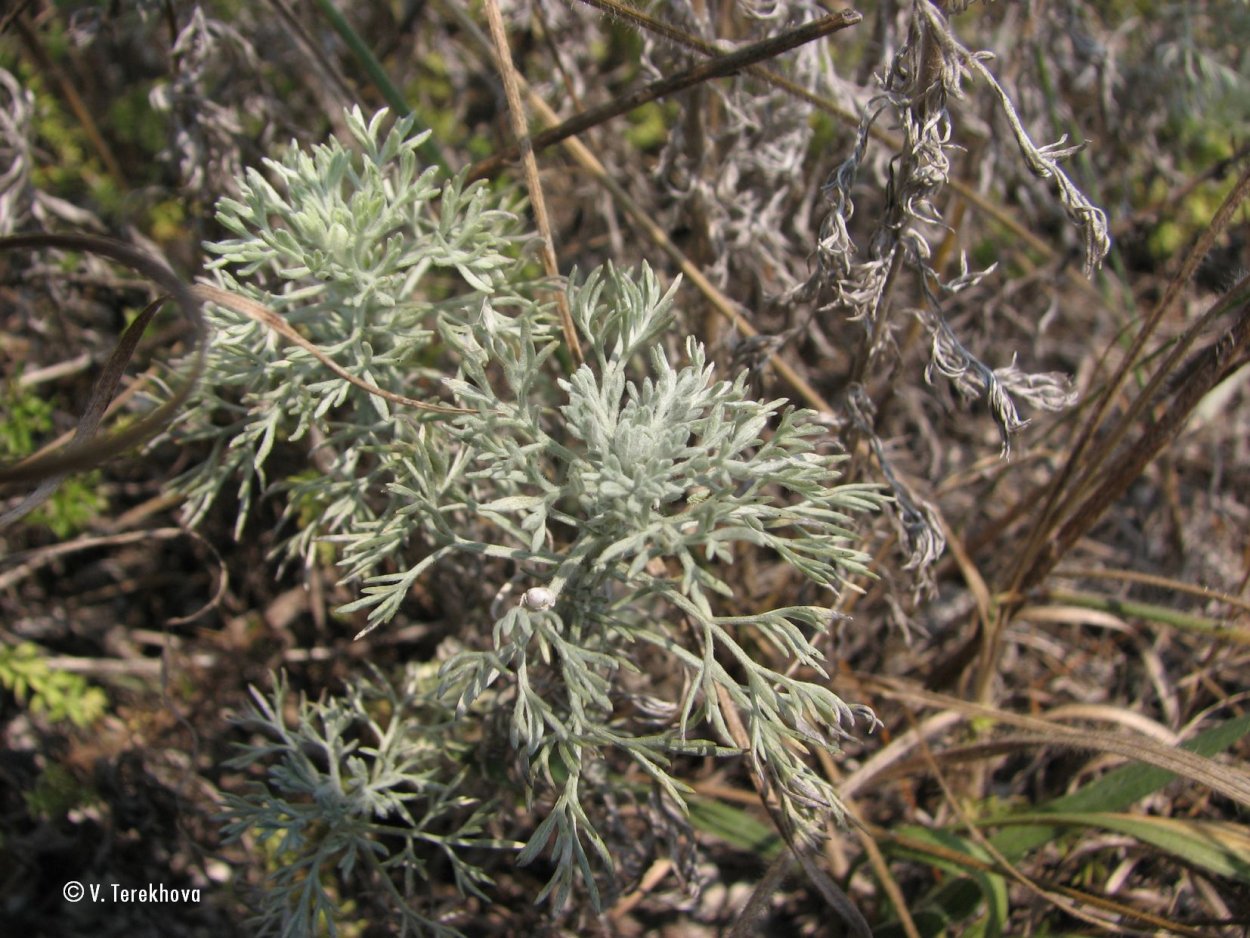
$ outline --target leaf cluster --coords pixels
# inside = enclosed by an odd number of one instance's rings
[[[293,144],[282,159],[264,161],[271,178],[252,168],[238,182],[239,197],[220,200],[217,218],[236,237],[205,245],[216,258],[209,266],[222,289],[263,303],[360,380],[389,390],[438,389],[444,374],[438,348],[431,343],[441,328],[479,316],[484,304],[529,305],[531,271],[514,203],[481,185],[465,186],[462,177],[440,181],[437,168],[421,169],[416,153],[429,133],[410,135],[412,118],[400,119],[383,135],[384,110],[367,122],[357,107],[345,117],[358,149],[352,152],[337,140],[305,152]],[[260,322],[219,306],[207,313],[214,335],[201,388],[176,433],[181,443],[206,445],[208,454],[176,483],[189,496],[187,516],[192,524],[203,519],[229,480],[237,482],[239,536],[256,492],[284,497],[288,520],[299,520],[300,528],[284,545],[283,554],[311,564],[316,540],[375,517],[387,483],[370,454],[416,429],[393,414],[388,401],[330,373],[307,349],[279,347],[277,337]],[[316,474],[268,479],[267,464],[276,446],[294,443],[315,454]]]
[[[328,881],[376,885],[380,900],[401,924],[401,934],[455,935],[460,933],[416,909],[419,885],[431,880],[430,866],[448,866],[460,891],[480,896],[490,877],[471,859],[482,851],[517,847],[486,832],[492,806],[463,792],[465,754],[471,749],[451,712],[430,695],[431,675],[414,665],[397,687],[376,673],[355,680],[343,694],[312,701],[301,695],[288,722],[290,690],[284,674],[276,677],[269,695],[252,689],[254,706],[235,722],[258,733],[228,765],[242,770],[263,762],[266,775],[243,792],[225,795],[223,828],[229,840],[249,839],[271,846],[279,862],[266,883],[257,925],[261,934],[336,934],[340,905]]]
[[[28,642],[22,642],[12,646],[0,646],[0,685],[12,693],[21,704],[28,706],[33,713],[46,715],[53,723],[68,721],[78,727],[86,727],[95,722],[106,711],[107,699],[103,690],[90,685],[82,675],[50,667],[35,644]]]
[[[696,340],[672,348],[677,283],[665,291],[645,264],[637,273],[608,267],[570,278],[565,291],[587,360],[569,375],[553,310],[526,266],[523,237],[489,190],[438,182],[435,170],[419,171],[405,121],[381,139],[379,115],[367,124],[357,111],[350,119],[363,153],[355,157],[333,144],[271,164],[287,195],[251,171],[239,199],[222,201],[220,217],[239,237],[210,246],[222,284],[273,305],[354,375],[386,389],[441,384],[458,414],[398,413],[360,387],[319,372],[312,356],[276,344],[256,324],[219,317],[210,370],[218,386],[204,393],[191,439],[213,438],[213,456],[187,478],[201,514],[224,476],[242,475],[241,525],[248,487],[278,440],[306,443],[316,471],[270,487],[303,526],[288,542],[306,555],[316,543],[333,543],[346,581],[361,583],[361,596],[338,612],[368,614],[366,633],[399,615],[415,584],[458,560],[477,560],[486,576],[497,576],[496,601],[465,612],[459,649],[449,649],[435,697],[454,714],[408,730],[436,748],[443,721],[506,733],[527,799],[541,798],[540,820],[518,860],[528,863],[550,848],[555,870],[543,895],[561,907],[579,882],[599,905],[599,873],[614,867],[593,806],[616,774],[638,769],[670,803],[684,807],[683,758],[745,754],[793,835],[815,837],[838,804],[835,792],[804,758],[813,749],[833,750],[868,709],[846,704],[831,691],[817,642],[831,623],[830,600],[848,575],[867,573],[852,516],[879,507],[883,498],[873,486],[837,484],[839,456],[820,444],[828,432],[813,412],[751,397],[746,375],[723,381]],[[279,760],[269,796],[233,800],[234,829],[282,833],[282,852],[303,857],[280,876],[291,908],[322,909],[314,883],[332,855],[344,874],[362,857],[380,857],[372,818],[406,813],[342,742],[350,700],[302,708],[300,739],[281,734],[276,703],[260,715],[280,736],[277,749],[253,748],[248,759]],[[797,604],[760,611],[734,587],[733,564],[755,550],[779,558],[793,570]],[[460,783],[413,756],[385,772],[426,792],[435,783],[449,800]],[[300,753],[310,745],[324,753],[322,771]],[[329,824],[330,834],[313,843],[307,831]]]

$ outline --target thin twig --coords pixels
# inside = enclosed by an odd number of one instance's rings
[[[867,687],[891,698],[916,701],[935,707],[956,711],[968,718],[986,718],[1018,728],[1035,737],[1039,744],[1056,745],[1074,749],[1112,754],[1178,775],[1218,792],[1239,804],[1250,806],[1250,772],[1225,765],[1187,749],[1163,745],[1145,736],[1129,736],[1121,732],[1106,732],[1067,726],[1054,721],[1012,712],[924,689],[909,680],[857,673],[856,677]]]
[[[1172,578],[1134,570],[1122,569],[1103,569],[1072,566],[1055,568],[1052,572],[1053,576],[1061,577],[1099,579],[1108,579],[1141,584],[1190,595],[1209,601],[1213,601],[1226,604],[1250,613],[1250,601],[1232,594],[1205,586],[1188,583]]]
[[[569,154],[602,185],[656,247],[668,254],[706,299],[742,333],[749,337],[758,335],[758,331],[746,320],[733,301],[717,288],[668,236],[648,212],[635,202],[592,152],[576,138],[569,138],[561,142]],[[814,409],[825,415],[833,414],[832,407],[793,367],[770,351],[768,359],[781,377]],[[478,43],[489,50],[492,46],[474,22],[453,2],[444,7]],[[528,88],[523,78],[518,76],[518,83],[527,94],[529,104],[542,119],[553,124],[558,122],[558,117],[542,98]]]
[[[412,111],[402,92],[396,87],[368,44],[359,35],[331,0],[313,0],[314,4],[350,50],[388,104],[400,116],[410,116]],[[430,164],[447,169],[448,163],[434,137],[430,136],[420,146],[420,150]],[[414,129],[425,129],[423,125],[417,124]]]
[[[921,938],[921,934],[915,923],[908,907],[908,902],[899,883],[891,871],[887,860],[881,850],[874,834],[867,825],[857,804],[842,791],[840,774],[830,752],[825,749],[818,749],[816,753],[827,779],[839,789],[839,796],[849,822],[848,826],[853,830],[882,889],[892,904],[905,938]],[[832,844],[833,831],[827,843]]]
[[[985,835],[967,812],[953,790],[926,740],[921,735],[918,739],[918,748],[931,776],[938,784],[948,806],[959,820],[968,837],[980,847],[998,866],[1005,875],[1044,901],[1074,917],[1099,927],[1107,927],[1124,934],[1114,923],[1085,911],[1068,896],[1054,893],[1045,888],[1023,872],[1000,850]],[[914,728],[916,724],[914,715],[909,708],[905,708],[905,713]]]
[[[187,537],[189,532],[177,527],[166,527],[154,529],[127,532],[102,536],[83,536],[71,541],[62,542],[35,549],[21,554],[12,555],[7,559],[18,561],[16,566],[0,574],[0,590],[8,589],[60,558],[77,552],[104,547],[114,547],[143,542],[151,543],[156,541]]]
[[[127,266],[153,281],[172,297],[184,315],[195,326],[197,341],[185,382],[161,406],[112,435],[100,437],[89,432],[65,450],[29,458],[12,465],[0,465],[0,485],[37,482],[56,474],[94,467],[106,459],[153,437],[176,418],[204,371],[206,360],[206,329],[198,300],[190,287],[161,260],[120,241],[84,234],[52,234],[32,233],[0,238],[0,251],[15,250],[59,249],[100,254]],[[97,383],[95,394],[102,386]]]
[[[1181,290],[1192,278],[1218,236],[1230,222],[1236,209],[1250,196],[1250,167],[1247,167],[1206,230],[1198,239],[1160,300],[1139,331],[1095,409],[1081,429],[1064,465],[1048,486],[1034,524],[1025,540],[1010,578],[1011,592],[1018,593],[1039,581],[1040,577],[1060,559],[1063,553],[1051,551],[1048,559],[1043,557],[1049,537],[1071,514],[1064,509],[1103,476],[1103,464],[1111,457],[1116,446],[1136,422],[1162,382],[1173,370],[1197,334],[1197,328],[1188,329],[1183,340],[1178,342],[1121,419],[1093,453],[1086,456],[1099,429],[1107,419],[1130,374],[1135,367],[1148,340],[1179,299]]]
[[[429,403],[381,388],[351,373],[320,348],[306,338],[285,319],[265,305],[248,297],[232,293],[207,284],[196,284],[191,292],[203,302],[210,302],[246,316],[259,323],[310,354],[335,375],[369,394],[377,396],[397,404],[429,412],[450,415],[477,413],[477,411],[451,405]]]
[[[1220,383],[1250,360],[1250,302],[1247,302],[1234,326],[1209,347],[1197,353],[1185,367],[1188,377],[1174,400],[1162,415],[1147,425],[1144,434],[1129,450],[1098,473],[1099,483],[1071,514],[1055,539],[1052,557],[1062,556],[1085,534],[1111,503],[1121,497],[1145,468],[1175,437],[1203,398]],[[1053,562],[1044,569],[1048,574]]]
[[[706,56],[718,56],[721,50],[708,41],[667,24],[617,0],[579,0],[616,18],[627,21],[674,44]],[[1042,258],[1045,263],[1054,263],[1057,254],[1050,244],[1031,231],[1011,214],[966,183],[953,178],[946,181],[949,187],[978,210],[1003,226],[1030,251]],[[834,117],[850,127],[858,127],[861,116],[815,93],[762,64],[754,64],[744,68],[747,74],[787,93]],[[1065,275],[1069,283],[1101,305],[1105,299],[1094,286],[1077,271],[1065,267]],[[896,152],[903,145],[898,138],[874,124],[867,130],[870,136]],[[1028,268],[1029,260],[1022,256],[1019,261]]]
[[[576,135],[652,101],[681,91],[706,81],[735,74],[760,61],[769,59],[834,32],[859,23],[863,16],[854,10],[845,10],[805,24],[788,32],[762,40],[731,53],[723,54],[673,75],[664,77],[643,87],[576,114],[558,125],[535,135],[531,142],[533,149],[538,151]],[[468,176],[471,180],[491,176],[518,154],[518,144],[514,144],[475,165]]]
[[[163,304],[163,298],[149,304],[125,330],[94,386],[89,403],[78,422],[72,441],[87,441],[97,433],[114,393],[124,374],[125,369],[147,326]],[[19,504],[0,515],[0,531],[34,511],[52,496],[70,472],[67,470],[47,475]]]
[[[292,10],[288,0],[265,0],[282,21],[287,35],[308,61],[321,81],[312,81],[307,84],[311,92],[321,99],[327,112],[327,117],[334,125],[337,133],[343,126],[343,114],[357,98],[341,69],[330,57]]]
[[[513,62],[502,17],[496,0],[486,0],[485,7],[497,65],[504,87],[513,133],[520,150],[526,185],[541,243],[541,254],[545,272],[549,277],[556,278],[559,272],[550,225],[534,152],[521,99],[520,78]],[[565,291],[556,290],[555,299],[566,343],[576,366],[580,366],[584,359]]]
[[[36,30],[23,13],[11,21],[35,65],[59,87],[69,107],[79,122],[86,137],[110,177],[125,191],[130,190],[130,184],[118,160],[103,136],[90,108],[85,103],[67,74],[52,58],[44,47]]]

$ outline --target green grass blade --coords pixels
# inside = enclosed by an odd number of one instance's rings
[[[1120,812],[1174,780],[1175,773],[1133,762],[1114,770],[1077,791],[1051,801],[1030,812],[1027,823],[1017,825],[1013,819],[1001,818],[986,823],[1009,823],[1013,826],[995,833],[988,841],[1011,862],[1016,862],[1031,851],[1060,837],[1070,818]],[[1139,838],[1199,866],[1230,871],[1221,874],[1241,878],[1248,855],[1242,851],[1247,838],[1231,838],[1224,829],[1206,828],[1209,840],[1203,843],[1197,830],[1181,831],[1140,825]],[[934,934],[920,923],[961,921],[973,915],[986,894],[982,881],[985,874],[961,871],[966,875],[944,882],[918,903],[912,913],[923,934]],[[1208,758],[1225,750],[1250,732],[1250,713],[1223,722],[1181,745],[1185,749]],[[949,868],[948,864],[929,856],[922,860],[940,868]],[[892,924],[877,933],[883,938],[896,933]],[[1171,834],[1171,846],[1159,842]],[[1053,816],[1054,823],[1038,823]],[[914,859],[920,858],[912,851],[906,852]],[[890,853],[896,855],[900,852],[892,847]]]
[[[413,111],[404,96],[394,84],[373,52],[338,9],[331,0],[314,0],[315,5],[355,56],[396,116],[407,116]],[[432,136],[421,144],[420,151],[430,165],[436,165],[449,172],[449,167],[444,155]],[[427,129],[418,122],[413,129],[414,133]]]
[[[1031,814],[1015,819],[1010,822],[1032,823],[1040,819],[1070,826],[1095,827],[1127,835],[1154,846],[1184,862],[1213,874],[1250,883],[1250,827],[1230,822],[1127,814],[1110,812],[1064,813],[1052,815],[1048,812],[1044,815]]]

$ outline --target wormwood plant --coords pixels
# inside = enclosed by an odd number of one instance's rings
[[[270,305],[362,382],[432,402],[405,410],[326,370],[308,350],[281,345],[263,326],[219,308],[211,312],[215,333],[203,392],[178,433],[185,443],[208,443],[208,457],[182,479],[193,519],[202,518],[229,479],[238,483],[240,532],[256,491],[280,499],[295,528],[277,553],[311,562],[319,545],[332,545],[345,578],[362,590],[340,613],[368,613],[362,635],[397,616],[418,581],[472,572],[489,586],[462,610],[439,673],[418,688],[428,707],[447,709],[441,717],[376,724],[360,701],[379,692],[374,683],[349,689],[346,703],[302,704],[295,728],[285,727],[280,690],[251,715],[277,741],[250,744],[241,761],[276,761],[267,785],[231,800],[232,834],[282,832],[280,851],[298,858],[266,900],[268,921],[313,923],[332,908],[320,883],[331,865],[349,877],[363,857],[404,878],[404,896],[425,873],[424,847],[448,856],[463,888],[483,879],[456,853],[481,846],[479,812],[437,839],[402,835],[400,852],[382,833],[422,822],[401,790],[439,806],[441,824],[479,799],[484,781],[438,745],[450,722],[513,751],[510,778],[539,820],[518,858],[524,864],[549,851],[553,872],[542,895],[563,906],[579,879],[598,906],[600,871],[611,872],[613,847],[601,829],[620,791],[649,778],[655,798],[684,807],[681,757],[746,755],[789,837],[813,838],[839,801],[804,756],[813,748],[833,749],[868,709],[845,703],[830,690],[816,641],[831,623],[828,598],[850,572],[865,572],[850,516],[881,504],[873,487],[835,483],[840,458],[819,445],[828,432],[810,412],[750,397],[745,376],[720,381],[697,340],[672,349],[675,286],[664,291],[650,271],[597,270],[566,284],[570,308],[586,349],[586,362],[568,375],[557,322],[527,257],[528,240],[505,197],[419,168],[408,119],[382,133],[383,113],[366,122],[357,109],[347,119],[361,152],[333,143],[267,163],[276,185],[254,170],[239,181],[239,198],[221,200],[218,218],[238,237],[208,246],[220,285]],[[735,588],[733,563],[747,551],[767,551],[800,575],[787,590],[801,602],[760,612]],[[308,468],[270,482],[268,461],[277,448],[303,451]],[[371,741],[347,741],[349,726],[369,726]]]
[[[469,851],[514,846],[485,834],[486,805],[475,805],[461,792],[467,770],[462,766],[472,749],[463,725],[431,694],[430,665],[410,666],[394,685],[375,672],[349,684],[344,693],[312,702],[301,696],[294,727],[288,728],[283,715],[290,692],[284,675],[267,696],[253,688],[254,708],[242,724],[258,726],[267,739],[247,746],[231,764],[240,769],[261,761],[268,766],[266,781],[242,793],[225,795],[227,837],[238,840],[249,836],[272,847],[276,868],[269,881],[259,922],[263,930],[301,936],[333,932],[344,903],[346,888],[333,888],[330,878],[376,891],[402,924],[402,933],[455,934],[432,917],[417,910],[411,900],[417,880],[427,878],[431,863],[446,862],[460,891],[485,897],[480,888],[490,880],[479,866],[461,856]]]

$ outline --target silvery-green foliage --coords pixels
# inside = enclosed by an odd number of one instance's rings
[[[490,648],[458,654],[444,667],[444,688],[459,695],[459,712],[471,714],[475,704],[509,711],[509,742],[525,754],[529,784],[557,789],[557,800],[521,856],[528,861],[550,842],[560,862],[547,890],[562,904],[578,875],[594,893],[592,853],[610,869],[609,852],[586,813],[586,777],[597,761],[631,760],[678,803],[685,788],[668,770],[678,755],[736,753],[722,707],[727,703],[741,714],[750,741],[747,753],[796,834],[813,835],[838,804],[834,790],[795,753],[796,746],[832,748],[867,709],[847,705],[819,682],[772,670],[750,651],[763,643],[788,663],[824,679],[823,657],[811,640],[830,626],[830,609],[813,603],[737,616],[717,612],[718,605],[736,600],[729,566],[744,549],[768,548],[818,587],[836,588],[847,573],[864,571],[849,515],[876,507],[881,499],[871,486],[833,485],[840,457],[820,453],[815,441],[826,432],[811,413],[748,397],[745,374],[733,382],[717,380],[698,342],[687,340],[684,363],[673,362],[658,338],[669,328],[671,299],[645,267],[637,277],[609,269],[570,286],[572,312],[588,349],[588,362],[558,385],[563,397],[555,413],[543,413],[530,393],[534,374],[555,340],[524,336],[518,346],[498,341],[489,318],[469,330],[445,333],[466,364],[452,387],[459,402],[477,407],[479,413],[450,421],[456,446],[449,449],[438,428],[391,451],[405,503],[392,520],[377,520],[343,548],[359,574],[395,548],[406,532],[419,526],[436,548],[409,568],[372,577],[351,610],[369,609],[373,626],[394,614],[410,586],[436,562],[459,551],[514,560],[530,588],[523,600],[495,617]],[[666,727],[635,726],[617,714],[628,689],[639,685],[635,655],[649,645],[683,681]],[[505,388],[492,386],[487,365],[500,364]],[[491,523],[476,530],[465,522],[475,516]]]
[[[405,121],[385,136],[356,112],[349,122],[363,152],[354,157],[336,143],[269,164],[286,193],[251,171],[238,199],[221,202],[221,219],[239,237],[210,246],[221,283],[278,309],[350,372],[377,386],[413,393],[439,388],[462,413],[401,412],[323,370],[304,351],[279,344],[254,324],[218,312],[210,372],[189,436],[214,440],[212,457],[186,480],[201,516],[226,476],[241,478],[242,511],[276,441],[307,444],[313,470],[269,487],[286,499],[286,517],[300,524],[287,549],[308,556],[321,543],[333,543],[346,582],[360,583],[361,596],[339,612],[367,612],[366,633],[395,617],[417,581],[468,559],[498,578],[496,602],[464,610],[456,652],[442,665],[439,690],[459,726],[478,725],[516,753],[517,777],[539,820],[518,860],[526,863],[549,849],[555,872],[541,895],[562,906],[580,880],[595,905],[613,852],[600,831],[613,776],[636,766],[670,804],[683,806],[682,757],[745,755],[792,837],[815,837],[838,804],[835,791],[802,753],[835,749],[861,716],[870,728],[873,714],[834,695],[817,642],[830,626],[832,594],[849,574],[866,572],[851,516],[878,507],[883,498],[873,486],[836,484],[841,457],[828,452],[827,429],[812,412],[750,397],[746,376],[722,380],[695,339],[671,349],[676,285],[665,291],[647,266],[635,273],[608,268],[569,279],[568,298],[587,361],[569,374],[554,314],[529,278],[515,219],[487,192],[419,171]],[[792,567],[794,605],[755,611],[735,587],[735,562],[760,550]],[[281,792],[239,819],[239,832],[281,809]]]
[[[237,237],[206,246],[217,258],[209,264],[220,287],[267,304],[358,379],[408,396],[436,398],[444,374],[436,333],[484,316],[492,309],[528,310],[533,304],[524,246],[529,239],[507,199],[480,185],[465,188],[462,178],[440,179],[438,170],[419,167],[417,151],[429,133],[409,137],[412,119],[400,119],[383,134],[384,110],[367,122],[357,108],[346,116],[357,153],[334,141],[305,152],[293,144],[281,160],[265,160],[270,178],[251,168],[238,183],[239,196],[219,201],[217,220]],[[228,481],[238,482],[240,532],[255,492],[285,492],[287,516],[300,524],[284,550],[310,561],[317,538],[357,526],[385,511],[387,473],[370,454],[419,431],[425,416],[397,415],[386,401],[331,373],[306,350],[287,346],[264,325],[229,310],[209,306],[213,339],[197,405],[188,412],[178,432],[181,441],[211,441],[211,456],[177,482],[189,496],[187,514],[192,524],[202,519]],[[316,470],[291,478],[268,480],[265,466],[278,440],[305,445],[313,456]]]
[[[430,864],[448,864],[461,891],[482,896],[490,878],[465,855],[483,849],[512,849],[519,845],[495,840],[484,831],[492,805],[473,801],[462,792],[463,764],[473,745],[465,741],[464,726],[433,696],[431,666],[410,666],[398,688],[377,674],[354,681],[343,694],[314,701],[299,696],[292,726],[287,718],[290,690],[283,675],[268,696],[253,689],[254,706],[235,723],[258,733],[228,765],[242,770],[263,762],[266,775],[242,794],[225,794],[225,832],[229,841],[247,839],[270,848],[277,863],[265,884],[257,934],[306,935],[335,934],[348,884],[380,893],[401,934],[458,935],[458,931],[417,910],[414,895]],[[343,889],[326,891],[331,877],[338,879]]]

